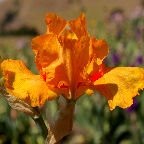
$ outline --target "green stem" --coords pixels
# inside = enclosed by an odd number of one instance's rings
[[[41,115],[39,117],[35,118],[32,119],[35,121],[35,122],[37,126],[42,134],[45,140],[47,138],[48,132],[47,126],[46,126],[44,121]]]

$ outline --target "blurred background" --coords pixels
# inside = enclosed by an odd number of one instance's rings
[[[109,55],[105,60],[105,64],[108,66],[129,66],[133,67],[135,66],[144,67],[144,0],[0,0],[0,55],[5,59],[10,58],[23,60],[32,72],[37,73],[37,70],[34,61],[34,55],[31,49],[31,42],[32,38],[40,34],[44,34],[46,31],[46,26],[44,19],[48,12],[56,13],[60,16],[68,20],[72,19],[76,19],[78,15],[82,12],[86,13],[87,24],[89,33],[93,36],[100,39],[106,39],[110,49]],[[144,144],[144,95],[142,91],[140,91],[140,95],[134,98],[134,103],[130,108],[122,109],[117,107],[114,111],[110,112],[106,99],[101,95],[96,92],[93,96],[90,97],[86,95],[80,98],[76,105],[74,125],[73,130],[70,135],[63,139],[63,144]],[[32,119],[23,113],[17,112],[11,108],[3,97],[0,97],[0,144],[43,144],[44,140]],[[57,110],[57,104],[54,100],[50,102],[46,102],[42,109],[43,113],[48,109],[52,114],[54,116]]]

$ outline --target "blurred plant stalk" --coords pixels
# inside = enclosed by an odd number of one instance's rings
[[[72,130],[73,125],[73,121],[75,106],[75,101],[71,100],[68,100],[66,99],[62,96],[60,96],[58,102],[59,106],[59,110],[56,115],[55,120],[56,121],[52,124],[50,123],[53,123],[49,120],[48,119],[49,127],[49,133],[47,137],[47,142],[45,143],[50,144],[60,144],[63,137],[68,135]]]

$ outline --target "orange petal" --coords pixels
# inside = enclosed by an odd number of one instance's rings
[[[70,93],[72,93],[72,96],[75,97],[77,86],[80,81],[84,81],[82,80],[85,79],[85,69],[87,66],[89,62],[89,56],[90,38],[88,37],[81,37],[83,38],[76,40],[78,39],[70,39],[66,37],[61,37],[61,44],[63,48],[64,71],[66,72],[66,76],[68,77],[68,85],[70,88]]]
[[[133,97],[135,97],[138,93],[139,95],[138,90],[139,90],[144,88],[144,69],[136,67],[121,67],[111,68],[109,67],[105,69],[105,73],[103,77],[95,81],[94,84],[97,91],[98,91],[106,97],[108,101],[110,108],[110,110],[112,110],[117,106],[124,108],[130,107],[133,103]]]
[[[85,76],[85,70],[87,66],[88,65],[90,60],[89,51],[91,44],[90,38],[88,37],[82,37],[76,44],[73,58],[74,63],[75,61],[73,69],[77,72],[74,73],[76,73],[77,79],[79,79],[79,81],[83,80],[81,79],[78,78],[82,77],[84,80]]]
[[[18,60],[6,60],[2,62],[1,66],[2,72],[4,76],[5,80],[5,86],[8,93],[23,100],[27,103],[34,107],[42,105],[47,99],[50,100],[55,99],[57,96],[57,94],[52,91],[48,88],[46,84],[43,80],[39,75],[35,75],[29,71],[23,62]]]
[[[66,88],[60,88],[62,83],[66,84],[67,87],[69,82],[68,83],[67,67],[64,62],[63,53],[63,49],[58,40],[56,35],[48,34],[50,35],[42,35],[37,37],[32,40],[32,48],[34,52],[35,50],[36,55],[35,60],[38,70],[41,75],[46,83],[55,91],[58,93],[67,95],[68,91],[68,89]]]
[[[35,60],[38,70],[41,75],[46,75],[46,81],[48,81],[52,80],[55,76],[55,68],[59,66],[62,62],[62,48],[58,41],[57,36],[49,34],[50,35],[42,35],[37,37],[32,40],[32,44],[31,45],[34,52],[35,50],[36,55]]]
[[[56,36],[52,34],[48,34],[44,35],[41,35],[36,37],[32,39],[31,45],[32,49],[35,53],[36,54],[40,51],[46,51],[47,53],[47,50],[50,54],[50,60],[53,56],[54,58],[52,59],[56,59],[58,56],[58,54],[60,50],[58,46],[59,45],[60,45],[57,39],[57,36]]]
[[[108,55],[109,50],[107,42],[103,39],[100,39],[98,40],[92,37],[91,38],[92,46],[90,48],[89,52],[90,58],[90,62],[87,67],[86,70],[87,74],[90,75],[91,79],[93,77],[94,79],[95,74],[99,73],[100,75],[98,76],[103,75],[103,68],[105,67],[103,62],[104,58]]]
[[[103,39],[97,39],[93,37],[91,38],[92,40],[92,59],[93,57],[96,61],[98,65],[100,65],[104,59],[108,54],[109,50],[107,42]]]
[[[65,19],[59,17],[55,14],[51,13],[48,13],[46,17],[45,21],[47,25],[47,34],[55,34],[59,36],[61,33],[65,28],[67,24],[65,20]]]
[[[70,39],[78,39],[76,35],[72,30],[68,30],[66,29],[62,35],[61,37],[64,37]]]
[[[68,24],[72,30],[76,35],[79,39],[80,37],[88,35],[87,30],[87,28],[85,16],[83,13],[75,20],[72,20],[68,22]]]

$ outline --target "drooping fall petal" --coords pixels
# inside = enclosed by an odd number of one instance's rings
[[[55,99],[57,96],[57,94],[50,90],[47,86],[43,79],[38,75],[34,75],[33,73],[29,71],[23,62],[18,60],[6,60],[2,62],[1,67],[3,75],[5,79],[5,86],[8,93],[14,96],[23,100],[27,103],[34,107],[42,105],[47,99],[50,100]]]
[[[110,108],[110,110],[112,110],[117,106],[124,108],[130,107],[133,103],[133,97],[135,97],[138,93],[139,95],[138,90],[139,90],[144,88],[144,69],[136,67],[118,67],[112,68],[108,67],[105,69],[105,73],[102,78],[99,79],[94,82],[95,88],[98,91],[106,97],[108,101]]]
[[[48,13],[46,17],[45,21],[47,25],[47,34],[54,34],[59,36],[66,26],[67,24],[65,20],[65,19],[59,17],[55,14],[51,13]]]

